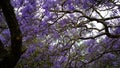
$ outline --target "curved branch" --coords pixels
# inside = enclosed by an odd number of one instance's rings
[[[9,57],[6,57],[2,62],[0,65],[0,68],[2,67],[6,68],[10,67],[8,68],[14,68],[14,67],[19,59],[21,55],[22,40],[22,35],[19,27],[18,22],[15,15],[14,10],[11,4],[10,5],[10,0],[1,0],[0,3],[0,5],[2,9],[2,11],[5,17],[8,27],[10,31],[11,37],[11,51]]]
[[[113,38],[119,38],[120,36],[120,35],[114,35],[110,33],[108,28],[109,28],[105,22],[105,21],[101,19],[91,18],[87,16],[85,17],[91,21],[97,21],[99,23],[103,24],[103,25],[105,29],[105,33],[108,37]]]

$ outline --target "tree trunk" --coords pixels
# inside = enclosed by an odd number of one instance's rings
[[[1,0],[0,2],[0,6],[5,17],[8,27],[10,31],[11,37],[11,50],[9,55],[5,57],[4,58],[0,63],[0,68],[14,68],[16,64],[20,58],[20,57],[22,53],[21,54],[22,40],[22,35],[19,27],[18,22],[15,15],[14,10],[14,9],[10,3],[10,0]]]

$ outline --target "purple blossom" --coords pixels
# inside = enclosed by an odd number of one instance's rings
[[[88,40],[84,43],[89,46],[91,45],[94,45],[96,42],[96,40],[94,40],[90,39],[92,40]]]
[[[93,4],[94,6],[96,2],[93,0],[83,0],[83,9],[85,9],[90,8]]]
[[[6,39],[1,35],[0,36],[0,40],[4,43],[6,43]]]
[[[11,3],[14,7],[19,8],[24,4],[24,0],[13,0],[15,1],[11,1]]]
[[[118,39],[113,46],[113,49],[120,49],[120,43],[119,45],[120,39]]]
[[[106,56],[104,57],[107,57],[107,59],[115,59],[117,57],[113,54],[109,53],[104,55]]]
[[[43,9],[48,10],[49,10],[49,9],[54,7],[57,1],[51,0],[46,0],[42,7]]]
[[[114,33],[116,34],[120,34],[120,27],[116,28],[116,29]]]
[[[67,59],[67,57],[66,56],[62,56],[60,60],[60,62],[61,64],[65,62]]]
[[[28,48],[26,52],[26,54],[31,54],[36,51],[34,50],[36,49],[34,44]]]
[[[53,31],[53,37],[55,38],[59,38],[60,36],[60,35],[57,31]]]
[[[2,33],[2,34],[7,36],[8,39],[10,37],[10,33],[9,29],[5,29]]]
[[[74,6],[72,5],[68,5],[68,7],[70,11],[75,10]]]
[[[60,62],[59,61],[55,61],[54,64],[55,65],[51,68],[61,68]]]
[[[68,22],[69,24],[69,20],[65,19],[64,19],[59,22],[62,27],[64,27]]]

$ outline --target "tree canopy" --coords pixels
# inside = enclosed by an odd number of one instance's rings
[[[120,66],[120,33],[120,1],[118,0],[1,0],[0,3],[0,68],[9,68],[7,67],[16,68],[119,68]]]

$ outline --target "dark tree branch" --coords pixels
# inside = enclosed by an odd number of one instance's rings
[[[115,35],[111,34],[109,31],[107,24],[102,20],[101,20],[94,18],[90,18],[89,16],[89,20],[94,21],[96,21],[102,24],[103,24],[103,27],[104,25],[106,35],[111,38],[119,38],[120,36],[119,34]]]
[[[81,17],[84,17],[91,21],[97,21],[99,23],[103,24],[105,31],[105,33],[108,37],[113,38],[119,38],[120,36],[120,35],[114,35],[110,33],[108,28],[109,28],[105,22],[107,20],[116,19],[120,18],[120,16],[109,17],[107,18],[101,19],[93,18],[88,16],[84,13],[83,12],[78,10],[70,11],[59,11],[55,10],[51,10],[49,11],[54,12],[67,13],[80,13],[84,16]]]
[[[14,68],[14,67],[18,61],[21,55],[22,40],[22,35],[19,27],[18,22],[15,15],[14,10],[14,9],[10,3],[10,0],[1,0],[0,3],[0,5],[2,9],[2,11],[5,17],[8,27],[10,31],[11,37],[11,51],[9,56],[8,57],[4,57],[6,58],[0,63],[0,68],[4,68],[2,67],[7,68],[9,67],[10,68]]]

